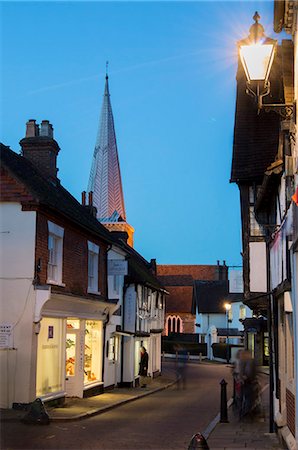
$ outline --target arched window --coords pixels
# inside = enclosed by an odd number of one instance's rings
[[[173,317],[172,322],[172,327],[171,332],[176,332],[176,317]]]
[[[178,316],[177,321],[177,333],[181,333],[181,320]]]
[[[166,320],[166,335],[168,335],[170,333],[182,333],[183,331],[183,323],[182,318],[176,315],[169,315]]]

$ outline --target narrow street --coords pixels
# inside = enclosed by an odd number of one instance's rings
[[[191,436],[196,432],[203,431],[219,412],[220,390],[220,382],[224,377],[228,383],[228,399],[232,392],[231,369],[225,365],[218,364],[201,364],[189,363],[186,368],[186,385],[184,390],[182,385],[172,387],[126,405],[124,405],[98,416],[81,421],[52,423],[48,426],[26,425],[19,423],[5,423],[1,431],[1,449],[89,449],[132,450],[187,449]]]

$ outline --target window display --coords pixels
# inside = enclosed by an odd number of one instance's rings
[[[58,392],[63,390],[62,378],[62,361],[65,359],[62,357],[63,339],[63,319],[42,318],[40,332],[38,336],[37,367],[36,396],[42,396]]]
[[[85,384],[97,381],[101,381],[102,375],[102,322],[100,321],[86,320],[85,325],[85,347],[84,370],[84,382]]]

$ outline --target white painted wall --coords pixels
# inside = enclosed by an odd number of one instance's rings
[[[108,346],[109,338],[115,333],[117,324],[122,327],[123,309],[123,297],[124,275],[118,275],[118,286],[116,291],[114,288],[114,275],[108,275],[108,295],[109,299],[118,300],[116,305],[122,309],[122,315],[114,315],[110,316],[106,329],[104,347],[104,385],[106,386],[117,385],[121,380],[122,338],[121,334],[117,336],[119,342],[118,357],[117,361],[113,362],[109,361],[108,356]],[[116,247],[112,247],[108,252],[108,260],[118,260],[125,261],[125,254],[121,250]]]
[[[0,246],[1,250],[0,263],[0,311],[1,323],[11,324],[13,328],[11,342],[12,349],[0,349],[1,385],[0,389],[1,407],[11,407],[12,402],[29,402],[35,398],[35,377],[37,336],[34,332],[33,318],[35,303],[35,292],[32,283],[34,274],[36,219],[36,212],[22,212],[20,203],[0,203]]]
[[[249,246],[250,262],[250,292],[267,292],[267,284],[266,261],[266,246],[265,242],[250,242]]]

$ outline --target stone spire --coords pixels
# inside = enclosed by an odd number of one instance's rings
[[[115,130],[109,90],[108,75],[106,75],[105,87],[99,126],[93,157],[88,186],[88,192],[92,192],[93,205],[97,210],[97,219],[111,231],[124,232],[128,233],[128,243],[133,247],[133,235],[134,229],[126,221],[126,217],[123,193],[117,146]]]

